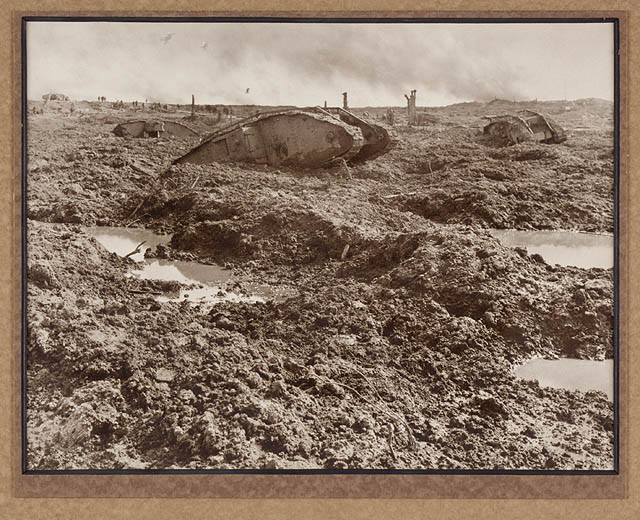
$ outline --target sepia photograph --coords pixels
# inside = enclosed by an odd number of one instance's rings
[[[28,472],[120,471],[301,472],[580,472],[609,474],[618,470],[617,365],[618,95],[615,23],[609,19],[521,21],[451,20],[244,20],[41,20],[25,22],[23,66],[23,228],[23,471]]]

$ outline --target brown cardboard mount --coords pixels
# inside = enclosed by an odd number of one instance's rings
[[[1,518],[155,517],[168,518],[177,514],[229,518],[489,518],[540,518],[550,516],[572,518],[640,518],[637,481],[638,437],[631,426],[639,421],[631,411],[629,398],[638,394],[638,384],[627,387],[627,373],[638,373],[638,360],[629,355],[629,347],[639,328],[630,318],[639,298],[630,285],[635,278],[627,260],[638,250],[637,231],[631,224],[640,215],[634,195],[637,190],[629,172],[632,162],[629,137],[637,145],[640,124],[630,125],[629,108],[638,109],[638,93],[630,97],[629,81],[639,76],[637,62],[629,69],[629,48],[637,47],[639,31],[627,9],[634,9],[632,2],[564,1],[543,0],[534,4],[514,1],[431,2],[426,13],[418,2],[400,2],[390,11],[387,2],[341,2],[339,13],[331,2],[313,2],[297,5],[292,2],[245,2],[241,4],[221,2],[214,6],[206,2],[87,2],[62,0],[57,2],[12,2],[2,12],[2,83],[11,89],[0,101],[3,120],[13,122],[0,130],[3,157],[2,182],[4,243],[13,245],[12,258],[2,262],[3,293],[7,296],[1,310],[3,318],[2,383],[0,390],[7,413],[0,416],[2,449],[0,511]],[[155,475],[125,474],[23,474],[21,470],[21,275],[21,196],[21,16],[183,16],[394,17],[534,17],[617,17],[620,25],[620,214],[619,383],[619,474],[597,475],[361,474],[189,474]],[[161,498],[293,498],[306,500],[157,500]],[[540,499],[535,501],[493,500],[380,500],[392,498],[443,498]],[[132,7],[166,11],[123,11]],[[451,11],[451,6],[463,6],[467,11]],[[36,498],[56,498],[65,500],[32,500]],[[124,500],[130,496],[149,500]],[[121,497],[116,500],[98,500],[107,497]],[[523,11],[534,6],[542,11]],[[338,500],[356,498],[379,500]],[[591,500],[551,500],[547,499],[587,499]]]

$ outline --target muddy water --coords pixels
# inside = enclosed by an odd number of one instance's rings
[[[159,296],[157,299],[162,302],[177,301],[187,301],[196,303],[213,304],[227,301],[230,302],[244,302],[251,303],[264,302],[270,299],[268,294],[242,294],[224,289],[223,287],[215,286],[206,286],[189,289],[182,289],[177,297]]]
[[[537,380],[541,386],[582,391],[597,390],[605,392],[609,400],[613,400],[613,360],[597,361],[562,358],[557,360],[535,359],[529,361],[515,370],[515,375],[526,380]]]
[[[217,265],[210,265],[187,261],[155,259],[145,261],[144,252],[149,248],[168,243],[172,237],[168,235],[159,235],[147,230],[113,227],[84,228],[86,232],[95,238],[106,249],[121,256],[125,256],[135,249],[137,245],[144,241],[141,251],[129,257],[140,263],[139,267],[131,271],[130,275],[142,279],[173,281],[196,287],[181,289],[178,296],[157,296],[158,300],[163,302],[176,301],[188,301],[198,303],[213,304],[225,301],[255,303],[269,300],[282,301],[294,292],[285,288],[273,288],[266,285],[236,281],[233,289],[242,287],[242,291],[229,290],[227,286],[232,281],[232,271]]]
[[[171,237],[168,235],[159,235],[145,229],[141,229],[118,227],[90,227],[83,230],[93,237],[104,247],[110,252],[114,252],[120,256],[125,256],[134,250],[139,243],[146,242],[140,247],[140,252],[130,256],[131,259],[139,262],[144,260],[144,253],[147,249],[155,247],[160,244],[164,244],[168,243]]]
[[[586,268],[596,267],[605,268],[613,267],[614,256],[613,235],[596,234],[564,231],[530,231],[508,230],[492,230],[491,234],[495,237],[504,245],[510,247],[525,247],[530,254],[536,253],[541,255],[547,263]]]
[[[279,301],[286,298],[287,290],[276,290],[268,286],[249,283],[242,284],[243,292],[228,289],[228,284],[233,281],[231,271],[216,265],[208,265],[195,262],[164,260],[147,260],[140,269],[130,272],[133,276],[143,279],[174,281],[184,284],[197,285],[197,287],[186,289],[182,289],[177,297],[159,296],[158,300],[163,302],[174,301],[187,301],[199,303],[242,302],[254,303],[269,300]]]
[[[140,269],[132,271],[133,275],[141,279],[147,279],[173,281],[186,284],[198,283],[211,284],[221,284],[225,283],[231,279],[231,271],[216,265],[208,265],[190,261],[168,260],[147,260]]]

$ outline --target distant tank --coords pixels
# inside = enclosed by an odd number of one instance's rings
[[[484,117],[490,121],[484,128],[484,134],[499,136],[506,140],[508,144],[516,144],[523,141],[532,140],[549,144],[556,144],[564,142],[567,138],[563,129],[554,121],[548,116],[529,110],[523,110],[518,117],[513,115],[489,116]]]
[[[256,114],[226,126],[210,135],[185,155],[175,160],[174,164],[186,163],[205,164],[217,161],[229,160],[277,166],[283,165],[309,167],[320,167],[339,159],[354,163],[371,159],[387,152],[394,144],[389,134],[383,127],[371,123],[342,108],[310,108],[278,110]]]
[[[119,124],[112,130],[114,134],[121,137],[132,137],[136,138],[147,137],[158,137],[170,135],[175,137],[182,138],[196,139],[199,138],[199,134],[185,125],[174,121],[150,120],[140,120],[138,121],[131,121]]]

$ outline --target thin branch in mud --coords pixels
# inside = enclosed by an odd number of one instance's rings
[[[190,188],[190,189],[194,189],[194,188],[199,180],[200,176],[198,175],[193,183]]]
[[[378,402],[382,402],[385,403],[387,409],[386,413],[392,417],[394,417],[402,423],[406,430],[408,435],[409,441],[409,446],[414,450],[417,446],[417,442],[413,433],[410,427],[404,418],[399,414],[389,409],[388,405],[382,398],[375,387],[363,372],[356,368],[352,366],[352,370],[361,376],[368,384],[371,388],[378,399]]]
[[[334,383],[353,392],[355,395],[367,403],[376,406],[376,403],[373,402],[369,400],[352,387],[343,383],[338,382],[334,380]],[[387,413],[383,410],[382,411],[383,413]]]
[[[398,459],[393,448],[394,432],[394,428],[392,422],[387,425],[388,434],[387,435],[387,440],[389,448],[392,458],[394,462]]]
[[[147,291],[141,290],[129,289],[128,292],[135,294],[143,294],[158,295],[162,295],[163,293],[159,291]]]
[[[133,255],[141,252],[140,248],[144,243],[145,245],[146,241],[142,241],[144,242],[139,243],[134,250],[127,254],[124,258],[127,258]]]
[[[139,166],[134,162],[128,163],[131,168],[140,173],[150,176],[154,176],[155,174]]]
[[[349,390],[361,399],[375,408],[382,413],[387,415],[393,419],[399,420],[405,428],[408,436],[410,449],[417,449],[417,442],[411,429],[407,422],[398,414],[388,409],[388,405],[382,399],[374,388],[374,391],[380,400],[386,404],[384,409],[379,403],[370,401],[352,387],[343,383],[338,382],[334,380],[334,383]],[[391,445],[390,447],[395,461],[395,454]]]
[[[149,195],[143,199],[127,218],[128,219],[132,218],[147,200],[149,197]]]
[[[361,376],[369,385],[379,400],[380,401],[384,402],[384,401],[373,384],[372,384],[364,373],[358,369],[354,367],[353,366],[352,370]]]
[[[391,199],[396,198],[402,196],[407,196],[414,195],[418,192],[416,191],[412,191],[414,192],[403,193],[399,193],[388,195],[381,196],[381,198],[386,199]]]
[[[143,218],[143,217],[148,216],[149,216],[149,213],[144,213],[144,214],[132,221],[125,225],[127,226],[124,227],[129,227]]]

